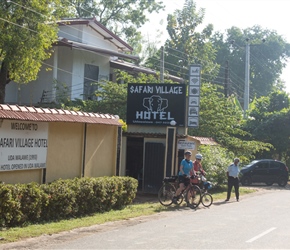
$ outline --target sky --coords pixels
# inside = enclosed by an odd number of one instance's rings
[[[280,35],[290,44],[289,12],[290,6],[290,0],[195,0],[197,11],[201,8],[205,8],[205,17],[203,22],[204,26],[210,23],[214,25],[214,31],[226,32],[224,31],[233,26],[243,29],[249,28],[258,25],[263,29],[275,30],[279,36]],[[172,13],[177,9],[182,9],[185,0],[162,0],[166,5],[166,11],[157,15],[150,15],[150,21],[142,30],[143,34],[152,41],[156,40],[157,29],[163,34],[162,38],[160,40],[165,41],[167,37],[166,26],[166,18],[167,14]],[[286,83],[286,91],[290,94],[290,60],[285,69],[284,69],[281,77]],[[164,19],[163,25],[159,24],[161,19]]]

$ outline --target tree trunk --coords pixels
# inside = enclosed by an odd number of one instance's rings
[[[5,96],[5,90],[6,84],[10,81],[7,81],[8,71],[4,62],[3,61],[1,65],[0,76],[0,104],[4,104]]]

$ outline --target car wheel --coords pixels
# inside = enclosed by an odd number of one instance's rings
[[[272,186],[274,182],[273,180],[269,180],[264,183],[268,186]]]
[[[244,186],[248,186],[252,184],[252,180],[251,177],[246,177],[248,176],[244,177],[241,179],[241,184]]]
[[[278,178],[278,185],[282,187],[285,187],[286,186],[288,182],[288,178],[282,176]]]

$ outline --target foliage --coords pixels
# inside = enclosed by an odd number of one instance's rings
[[[167,30],[170,38],[165,42],[164,64],[166,69],[170,74],[182,77],[188,80],[188,64],[202,64],[202,77],[205,79],[212,79],[218,72],[218,65],[212,61],[214,61],[216,52],[210,40],[213,30],[213,25],[208,25],[200,32],[197,31],[198,26],[202,24],[204,17],[205,9],[196,10],[196,5],[193,0],[186,0],[182,10],[176,10],[173,14],[169,14],[167,18]],[[159,60],[161,51],[158,51],[158,53],[148,58],[145,65],[151,68],[159,68]]]
[[[47,220],[58,220],[64,218],[68,218],[77,213],[76,194],[71,188],[70,180],[59,180],[47,185],[43,185],[40,187],[48,196],[48,204],[43,204],[42,211],[42,219]],[[54,212],[57,211],[57,213]]]
[[[242,102],[243,99],[245,71],[245,56],[246,52],[245,47],[246,43],[249,43],[250,47],[250,96],[252,100],[256,96],[265,96],[271,92],[276,87],[280,88],[282,83],[279,78],[283,69],[286,65],[286,62],[290,55],[290,44],[286,42],[286,40],[275,31],[263,29],[259,26],[255,26],[245,29],[241,29],[237,27],[232,27],[226,30],[225,34],[217,32],[212,36],[213,47],[217,50],[216,62],[222,66],[217,80],[224,77],[224,66],[227,60],[228,61],[230,72],[230,77],[231,83],[230,94],[236,93]]]
[[[285,108],[289,108],[289,96],[285,91],[281,91],[277,90],[272,92],[267,96],[263,96],[259,98],[255,98],[251,104],[250,107],[249,116],[253,118],[257,121],[258,121],[262,122],[267,115],[274,112],[278,112],[284,109]]]
[[[127,126],[126,122],[121,119],[119,119],[119,121],[122,125],[122,130],[123,132],[127,132]]]
[[[0,220],[0,227],[11,224],[13,224],[19,220],[21,219],[22,214],[20,210],[20,203],[18,197],[18,195],[17,188],[12,185],[6,185],[2,183],[0,183],[0,215],[1,213]]]
[[[47,205],[47,198],[43,191],[39,188],[37,183],[30,183],[28,184],[18,184],[15,186],[17,189],[18,193],[18,197],[20,204],[20,210],[22,214],[22,220],[18,221],[21,223],[33,222],[37,222],[40,219],[41,215],[41,208],[43,204]]]
[[[290,141],[290,117],[289,96],[285,92],[281,91],[273,91],[267,96],[260,97],[255,99],[253,103],[251,104],[249,113],[250,119],[245,123],[244,128],[257,140],[264,142],[271,143],[274,147],[267,153],[258,154],[257,156],[261,158],[273,158],[286,161],[289,161]]]
[[[85,112],[92,112],[117,115],[122,118],[126,116],[127,98],[127,84],[120,84],[113,82],[108,81],[104,84],[98,83],[98,89],[95,93],[98,100],[81,100],[79,99],[74,101],[64,102],[63,104],[64,108],[67,108],[77,110],[81,110]]]
[[[189,129],[189,134],[199,136],[212,137],[222,146],[235,154],[233,155],[242,155],[247,158],[253,158],[257,152],[270,149],[271,145],[269,144],[254,140],[251,140],[251,134],[243,128],[242,112],[239,107],[235,103],[235,99],[233,95],[226,99],[223,94],[217,91],[217,87],[211,84],[203,84],[201,88],[200,108],[199,119],[199,129]]]
[[[207,180],[211,182],[213,185],[213,187],[218,188],[222,186],[227,181],[227,177],[226,172],[227,172],[227,168],[232,162],[235,156],[233,153],[226,149],[219,146],[201,146],[199,147],[199,151],[203,156],[202,165],[207,174],[206,175]]]
[[[138,181],[130,177],[115,177],[81,178],[77,178],[70,180],[58,180],[49,184],[44,184],[40,185],[35,183],[11,185],[2,183],[0,185],[0,210],[1,214],[0,221],[0,227],[22,226],[31,223],[46,221],[50,221],[87,215],[92,213],[109,211],[112,209],[120,209],[131,203],[136,196]]]
[[[57,40],[57,26],[55,20],[56,16],[53,15],[53,11],[62,6],[60,0],[48,1],[45,0],[33,1],[13,0],[15,1],[2,0],[0,3],[0,27],[1,31],[0,42],[0,103],[4,103],[5,93],[5,86],[12,80],[17,83],[27,83],[36,79],[41,66],[42,61],[50,57],[52,44]]]

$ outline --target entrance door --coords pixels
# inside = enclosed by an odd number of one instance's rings
[[[157,194],[160,187],[161,187],[164,175],[164,167],[165,161],[164,163],[165,151],[165,146],[163,143],[159,143],[147,142],[145,145],[145,161],[144,166],[143,191],[147,193],[155,193]]]
[[[138,189],[140,190],[142,189],[143,175],[143,146],[144,142],[143,138],[141,138],[127,137],[127,146],[126,167],[126,176],[129,176],[134,178],[138,180]]]

